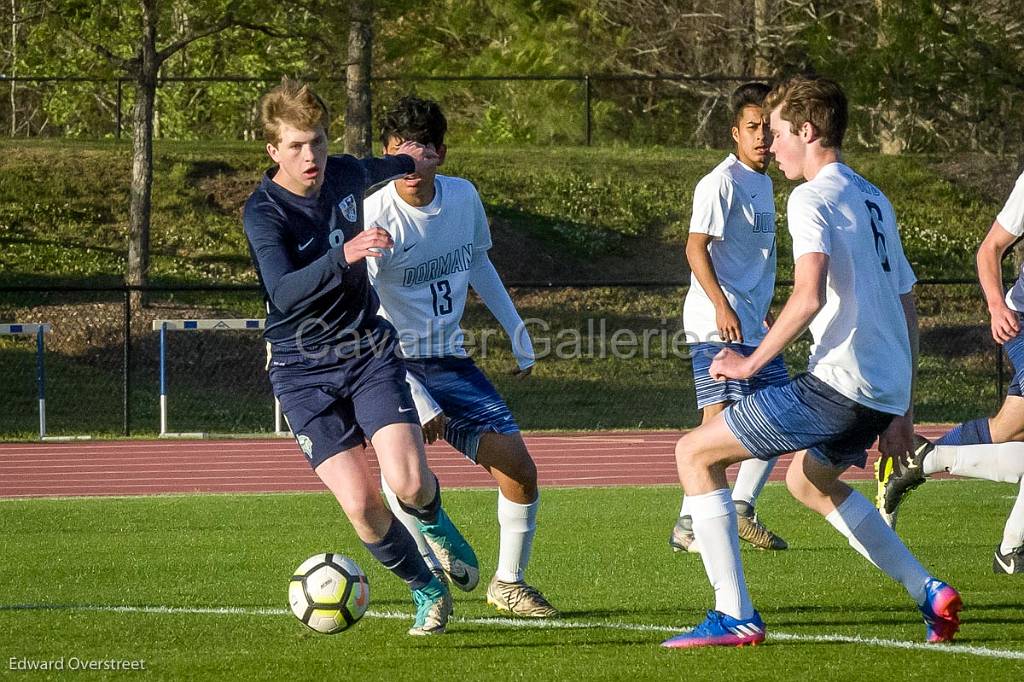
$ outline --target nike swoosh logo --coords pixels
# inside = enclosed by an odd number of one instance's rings
[[[412,408],[399,408],[398,412],[402,413],[405,413],[413,411],[415,411],[415,407],[410,407]]]
[[[302,251],[306,248],[314,241],[315,237],[314,238],[310,238],[307,242],[299,246],[298,247],[298,251]]]
[[[758,195],[756,194],[751,194],[751,199],[755,199]]]
[[[468,584],[470,580],[470,576],[468,571],[464,570],[461,574],[457,575],[453,573],[448,573],[451,580],[459,585],[464,586]]]
[[[1004,570],[1008,573],[1014,573],[1014,560],[1010,559],[1008,563],[1004,563],[1001,557],[997,555],[996,558],[997,561]]]
[[[403,253],[411,250],[417,246],[418,246],[419,242],[416,242],[412,244],[407,246],[403,246]]]

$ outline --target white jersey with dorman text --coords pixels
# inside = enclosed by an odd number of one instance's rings
[[[732,153],[697,183],[689,232],[710,235],[713,239],[708,246],[714,271],[728,301],[740,320],[744,345],[757,346],[766,334],[765,320],[773,295],[776,270],[775,208],[772,182],[769,177],[746,166]],[[689,289],[684,302],[683,321],[687,339],[690,343],[722,341],[717,326],[714,305],[692,272]]]
[[[435,179],[435,196],[431,204],[423,207],[412,206],[400,198],[393,181],[364,200],[365,225],[382,227],[391,234],[395,246],[384,251],[379,258],[367,258],[369,275],[381,301],[380,314],[397,328],[403,355],[411,358],[467,355],[463,347],[463,334],[460,323],[464,311],[473,262],[491,248],[491,237],[483,205],[473,185],[464,179],[438,175]]]
[[[839,393],[860,404],[879,411],[899,415],[906,413],[911,400],[912,358],[906,321],[899,295],[910,292],[917,279],[904,254],[892,206],[882,192],[843,163],[832,163],[822,168],[814,178],[793,190],[788,201],[788,223],[793,242],[794,262],[807,253],[823,253],[829,256],[825,303],[809,325],[813,340],[808,370]]]
[[[1005,205],[998,215],[996,220],[1007,232],[1016,237],[1024,236],[1024,172],[1018,178]],[[1024,264],[1022,264],[1021,272],[1017,280],[1007,293],[1006,298],[1006,303],[1009,308],[1018,312],[1024,312]]]

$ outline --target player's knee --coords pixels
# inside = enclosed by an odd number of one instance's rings
[[[527,453],[525,458],[518,461],[511,477],[518,486],[522,499],[536,499],[538,491],[537,472],[536,465]]]
[[[675,449],[675,456],[678,467],[688,469],[706,469],[713,465],[714,463],[706,452],[695,446],[694,442],[686,435],[677,442]]]
[[[481,441],[477,454],[477,462],[488,469],[496,469],[506,477],[525,489],[530,488],[535,490],[537,483],[537,468],[522,439],[518,434],[487,434]]]
[[[513,445],[511,452],[509,472],[509,476],[525,489],[530,488],[536,491],[537,481],[537,470],[536,465],[525,446],[521,441]]]
[[[394,481],[389,480],[388,482],[398,499],[407,504],[418,506],[425,502],[429,502],[429,499],[423,500],[428,497],[423,489],[426,482],[421,472],[415,471],[400,476]]]
[[[804,474],[798,467],[791,465],[787,470],[785,482],[790,493],[794,498],[806,505],[811,493],[812,486]]]
[[[373,526],[375,520],[384,509],[383,504],[378,495],[357,494],[349,491],[338,496],[338,500],[348,518],[356,528]]]

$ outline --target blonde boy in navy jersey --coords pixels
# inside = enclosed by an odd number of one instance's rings
[[[453,607],[450,592],[424,562],[414,540],[383,504],[376,481],[370,479],[364,442],[372,442],[382,472],[421,531],[444,552],[475,569],[477,562],[472,549],[441,507],[440,487],[426,464],[421,431],[392,326],[377,316],[378,300],[367,278],[367,262],[393,242],[384,230],[363,230],[363,194],[370,185],[407,173],[432,171],[438,155],[413,142],[395,149],[396,154],[379,160],[327,155],[328,109],[308,86],[288,79],[261,99],[260,111],[269,155],[274,162],[244,206],[243,223],[251,254],[268,308],[265,337],[270,346],[270,381],[301,451],[317,475],[333,493],[370,554],[410,587],[417,611],[410,635],[443,634]]]

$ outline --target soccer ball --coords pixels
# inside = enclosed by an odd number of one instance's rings
[[[289,602],[293,614],[304,624],[315,631],[326,634],[335,634],[352,626],[365,614],[369,603],[369,585],[365,574],[353,560],[339,554],[328,553],[314,555],[302,563],[295,571],[290,580],[288,591]]]

